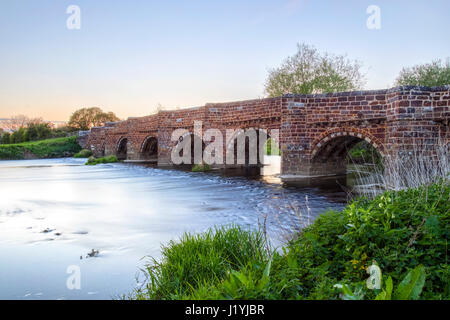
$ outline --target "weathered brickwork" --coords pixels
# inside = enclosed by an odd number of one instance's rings
[[[253,128],[267,130],[270,136],[272,130],[279,130],[279,141],[282,154],[282,176],[308,176],[343,173],[345,169],[345,159],[347,151],[359,141],[365,140],[373,145],[382,155],[399,156],[418,146],[428,150],[431,156],[438,143],[448,144],[450,140],[449,126],[450,110],[450,86],[432,88],[422,87],[400,87],[384,90],[361,91],[311,95],[285,95],[281,97],[224,103],[210,103],[200,107],[160,112],[146,117],[130,118],[124,121],[106,124],[92,129],[85,143],[97,156],[115,154],[125,151],[122,156],[130,160],[147,159],[153,155],[160,165],[171,165],[170,154],[178,141],[171,141],[172,132],[176,129],[186,129],[190,134],[194,134],[194,121],[201,121],[203,131],[212,128],[218,129],[223,133],[224,145],[224,156],[238,134],[233,135],[226,140],[227,130],[233,130]],[[157,150],[147,143],[157,140]],[[158,152],[152,155],[147,153]]]

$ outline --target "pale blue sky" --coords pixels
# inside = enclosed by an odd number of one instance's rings
[[[69,0],[0,0],[0,118],[18,114],[43,117],[48,120],[66,120],[74,110],[81,107],[96,106],[115,113],[121,118],[150,114],[159,102],[165,107],[184,107],[202,105],[207,102],[220,102],[263,97],[264,82],[269,68],[278,66],[284,58],[295,53],[297,42],[304,42],[331,53],[344,54],[363,63],[367,80],[366,89],[389,88],[402,67],[450,56],[449,22],[450,2],[433,0],[421,1],[383,0],[324,1],[298,0],[277,1],[261,0],[219,1]],[[71,3],[81,8],[81,30],[66,29],[66,9]],[[381,30],[368,30],[366,8],[371,4],[381,7]]]

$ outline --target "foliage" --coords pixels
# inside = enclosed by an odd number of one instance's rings
[[[131,298],[152,299],[339,299],[341,290],[333,285],[339,282],[347,287],[354,286],[352,294],[355,298],[376,299],[377,293],[366,287],[367,267],[375,260],[387,278],[386,282],[400,283],[393,298],[417,298],[421,286],[421,299],[450,299],[449,282],[448,247],[450,211],[450,187],[447,180],[427,186],[399,191],[389,191],[370,200],[361,199],[351,202],[342,212],[330,211],[324,213],[283,248],[271,255],[270,273],[264,278],[264,271],[267,267],[270,254],[264,250],[264,242],[259,233],[245,232],[238,228],[221,229],[216,237],[211,231],[197,236],[185,235],[179,243],[172,242],[163,249],[163,260],[155,261],[145,270],[149,278],[146,287],[139,289]],[[422,275],[422,265],[426,271],[426,278]]]
[[[28,136],[28,141],[33,141],[46,139],[50,138],[52,129],[48,123],[29,123],[26,129]]]
[[[92,156],[89,157],[87,162],[84,164],[89,165],[93,165],[109,163],[114,163],[119,161],[115,155],[111,155],[109,156],[98,158],[96,158]]]
[[[286,59],[280,67],[270,70],[265,86],[265,91],[269,97],[274,97],[289,93],[304,94],[310,94],[345,91],[353,90],[362,87],[363,81],[363,77],[360,71],[361,65],[356,61],[349,61],[346,56],[338,55],[333,55],[326,53],[322,54],[314,47],[304,44],[298,44],[296,54]]]
[[[74,158],[88,158],[93,155],[92,151],[87,149],[82,149],[82,150],[74,155]]]
[[[79,130],[89,130],[91,127],[104,125],[105,122],[119,121],[119,118],[112,112],[104,112],[99,108],[94,107],[90,108],[83,108],[76,111],[71,115],[68,125]]]
[[[182,299],[197,295],[201,293],[208,294],[215,292],[214,287],[231,274],[233,270],[240,270],[252,263],[258,262],[256,268],[260,266],[259,261],[267,261],[263,235],[259,233],[246,231],[238,226],[211,229],[199,235],[186,233],[178,242],[171,241],[168,245],[162,247],[162,260],[158,261],[152,258],[145,270],[147,279],[145,287],[137,289],[131,298],[144,299]],[[233,275],[242,279],[238,274]]]
[[[30,142],[25,142],[17,144],[0,145],[0,159],[11,159],[38,158],[47,158],[68,157],[73,155],[81,150],[81,148],[78,144],[75,135],[71,137],[59,138]]]
[[[20,128],[12,133],[10,137],[10,142],[11,144],[15,144],[29,141],[29,138],[27,129],[23,127],[20,127]]]
[[[425,270],[423,265],[419,265],[412,270],[410,270],[393,293],[393,281],[390,275],[385,282],[385,289],[373,289],[376,294],[375,300],[418,300],[422,291],[425,282],[426,276]],[[334,286],[342,290],[341,298],[344,300],[360,300],[364,298],[364,293],[361,285],[359,285],[357,291],[353,292],[350,287],[344,284],[337,284]]]
[[[281,155],[281,152],[278,146],[272,138],[271,138],[269,139],[268,139],[264,147],[264,154],[267,155]]]
[[[8,132],[4,133],[3,133],[1,141],[1,144],[9,144],[11,140],[11,134]]]
[[[203,172],[210,171],[211,169],[210,165],[206,164],[194,164],[192,168],[192,172]]]
[[[377,150],[369,143],[365,141],[360,141],[362,142],[357,143],[353,148],[349,150],[348,155],[348,161],[351,163],[363,164],[365,163],[382,164],[382,160],[381,156]]]
[[[72,127],[51,128],[49,123],[41,122],[31,122],[25,127],[21,127],[19,128],[11,134],[7,132],[2,135],[1,140],[1,144],[11,144],[49,139],[53,138],[66,137],[75,135],[76,133]]]
[[[450,60],[449,59],[444,63],[440,60],[435,60],[430,63],[419,65],[414,66],[410,68],[403,68],[400,73],[396,80],[396,85],[401,86],[411,85],[416,86],[429,86],[427,87],[450,85]]]

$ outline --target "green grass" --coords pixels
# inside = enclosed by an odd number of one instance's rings
[[[94,165],[108,163],[114,163],[119,161],[115,155],[105,157],[97,158],[90,156],[88,160],[85,164],[88,165]]]
[[[76,135],[71,137],[67,137],[50,139],[38,141],[13,144],[0,145],[0,159],[5,160],[9,160],[33,158],[50,158],[69,157],[80,151],[82,149],[78,144]]]
[[[237,226],[217,228],[197,235],[187,233],[177,242],[172,241],[167,245],[162,247],[162,258],[160,262],[152,258],[146,268],[146,274],[148,278],[146,287],[133,293],[131,297],[137,299],[181,299],[195,295],[198,288],[205,286],[212,287],[219,285],[224,278],[229,274],[230,270],[239,270],[256,261],[265,261],[267,256],[264,246],[264,240],[261,233],[248,232]]]
[[[186,235],[178,242],[171,242],[163,248],[161,261],[152,260],[144,271],[148,278],[147,284],[128,297],[135,299],[339,299],[341,292],[334,284],[343,284],[352,289],[361,288],[358,294],[366,299],[374,299],[377,293],[364,286],[368,277],[367,268],[375,262],[382,270],[384,282],[390,277],[395,285],[400,284],[411,269],[424,267],[426,277],[420,299],[450,299],[449,284],[448,246],[450,214],[450,190],[448,181],[413,189],[396,192],[387,192],[371,200],[360,199],[352,202],[341,212],[329,211],[322,214],[279,252],[271,254],[267,251],[261,233],[243,230],[235,226],[213,230],[197,235]]]
[[[210,165],[206,164],[194,164],[191,170],[193,172],[206,172],[211,170],[211,169]]]
[[[74,155],[74,158],[88,158],[93,155],[92,151],[87,149],[82,149],[82,150]]]

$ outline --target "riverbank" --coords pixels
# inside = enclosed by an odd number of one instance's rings
[[[350,203],[340,212],[331,210],[322,214],[308,227],[304,229],[281,250],[275,251],[267,246],[263,231],[258,232],[248,231],[236,226],[221,228],[195,235],[186,233],[177,243],[172,241],[162,249],[162,260],[150,260],[146,268],[147,283],[133,292],[128,298],[135,299],[339,299],[343,297],[350,299],[373,299],[382,291],[368,289],[366,285],[368,267],[374,264],[380,267],[382,274],[382,289],[388,291],[384,283],[389,284],[390,277],[396,289],[400,283],[414,294],[406,297],[414,297],[419,291],[421,299],[450,299],[449,282],[448,247],[450,211],[450,189],[448,181],[396,192],[386,192],[371,200],[356,200]],[[410,270],[424,266],[425,273],[416,276],[425,282],[411,280],[402,282]],[[337,284],[346,285],[348,292],[344,295]]]
[[[34,159],[56,158],[67,157],[71,157],[82,149],[78,144],[76,136],[58,138],[13,144],[0,145],[0,160],[11,160]]]

